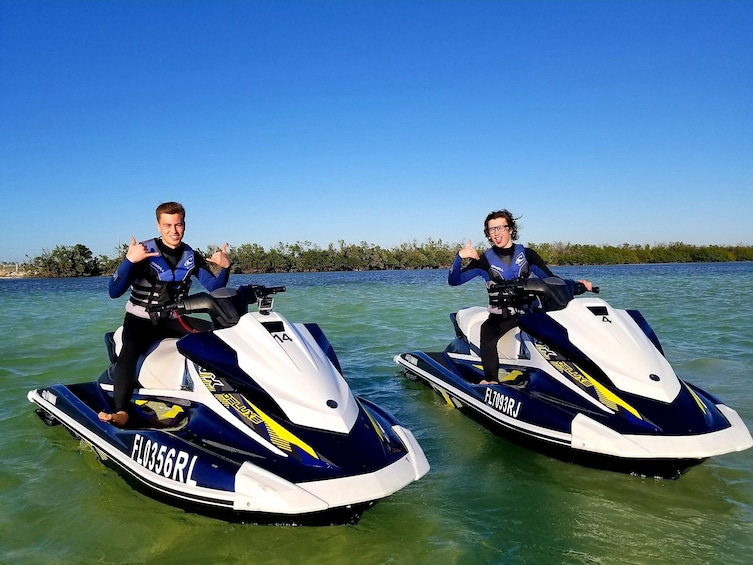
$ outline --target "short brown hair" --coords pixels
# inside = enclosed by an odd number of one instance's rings
[[[185,210],[183,206],[177,202],[172,201],[161,203],[156,209],[156,218],[159,223],[161,214],[181,214],[182,218],[185,219]]]

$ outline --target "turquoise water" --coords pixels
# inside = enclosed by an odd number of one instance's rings
[[[105,279],[0,280],[0,379],[4,392],[0,410],[0,562],[6,563],[398,563],[748,563],[753,549],[753,450],[712,459],[675,481],[644,479],[562,463],[511,444],[450,407],[429,390],[402,377],[391,358],[402,350],[443,348],[453,335],[448,314],[464,306],[484,303],[485,292],[479,280],[456,288],[447,287],[444,271],[399,272],[232,276],[232,287],[247,282],[288,285],[288,292],[277,297],[275,307],[292,321],[318,322],[334,345],[351,388],[388,409],[416,435],[433,467],[428,475],[367,511],[358,525],[317,528],[237,525],[186,513],[136,493],[60,427],[48,428],[39,421],[25,397],[28,390],[50,383],[84,381],[97,377],[107,362],[102,335],[122,322],[123,301],[108,299]],[[749,427],[753,427],[753,263],[566,268],[556,270],[565,277],[588,278],[601,287],[601,296],[617,307],[639,309],[655,329],[671,362],[683,378],[712,392],[736,409]]]

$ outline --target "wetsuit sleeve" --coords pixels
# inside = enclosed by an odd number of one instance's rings
[[[527,258],[531,266],[532,271],[538,278],[554,277],[562,279],[566,284],[569,290],[574,296],[582,294],[586,292],[586,286],[579,282],[571,279],[563,279],[552,272],[544,262],[537,252],[527,248],[526,251]]]
[[[558,277],[549,268],[537,252],[529,248],[526,248],[526,257],[531,267],[531,270],[534,275],[539,278]]]
[[[461,285],[477,276],[481,276],[488,280],[488,274],[485,270],[481,268],[478,261],[472,260],[465,268],[461,268],[462,264],[462,260],[458,253],[456,254],[448,274],[448,285],[455,286]]]
[[[109,294],[111,298],[117,298],[123,295],[130,287],[136,278],[137,274],[136,264],[125,258],[124,259],[121,264],[109,280],[108,288]]]
[[[195,275],[199,280],[203,287],[210,292],[219,288],[222,288],[226,286],[229,280],[230,271],[229,267],[220,269],[219,273],[215,276],[210,269],[205,259],[197,253],[195,255],[196,268],[197,268]]]

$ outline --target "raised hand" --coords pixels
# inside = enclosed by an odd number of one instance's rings
[[[150,252],[149,251],[144,243],[138,242],[132,235],[131,237],[128,250],[125,257],[132,263],[137,263],[147,258],[157,256],[160,254],[158,251]]]
[[[477,250],[473,247],[470,238],[467,243],[458,253],[461,258],[480,259]]]
[[[207,258],[207,261],[218,265],[222,268],[226,268],[230,267],[231,262],[227,253],[227,249],[228,243],[226,242],[221,249],[213,253],[211,257]]]

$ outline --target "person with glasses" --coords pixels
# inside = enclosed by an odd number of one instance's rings
[[[139,357],[146,352],[152,344],[166,337],[181,337],[194,330],[177,314],[169,313],[164,316],[151,316],[147,310],[148,306],[165,305],[187,296],[191,283],[191,277],[195,277],[209,291],[224,287],[228,284],[231,263],[227,253],[227,243],[210,257],[205,259],[182,241],[185,231],[185,208],[178,202],[164,202],[156,208],[157,227],[161,237],[138,243],[132,236],[125,258],[111,278],[109,284],[109,294],[111,298],[119,298],[130,288],[130,296],[127,302],[122,335],[122,347],[116,362],[113,379],[114,412],[104,410],[98,414],[100,420],[121,427],[127,423],[131,406],[131,397],[137,381],[137,368]],[[216,276],[210,269],[207,262],[216,264],[221,268]]]
[[[496,283],[517,278],[526,278],[533,276],[540,278],[556,277],[537,252],[514,242],[518,239],[518,228],[516,219],[507,209],[490,212],[484,221],[484,233],[492,247],[480,255],[472,245],[471,239],[456,255],[448,273],[448,283],[452,286],[461,285],[478,276],[485,280],[489,297],[489,318],[481,325],[480,346],[484,377],[480,384],[498,383],[498,370],[499,364],[497,346],[499,339],[508,331],[516,326],[518,318],[524,311],[514,311],[509,307],[499,303],[499,291],[495,289]],[[591,281],[583,280],[569,281],[575,295],[592,290]],[[463,259],[468,263],[463,267]]]

